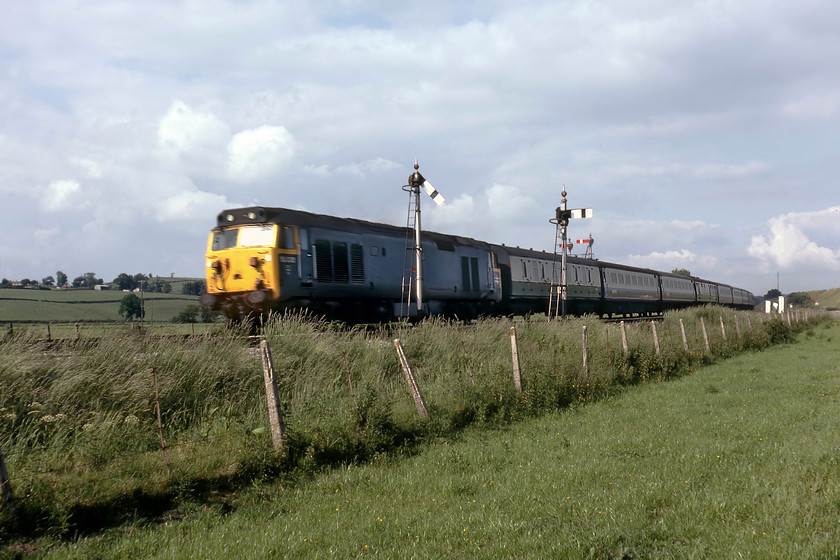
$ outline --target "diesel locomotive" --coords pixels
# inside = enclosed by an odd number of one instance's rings
[[[221,211],[209,236],[205,260],[207,289],[200,303],[221,311],[230,319],[239,320],[271,311],[306,309],[317,315],[352,322],[386,321],[398,317],[432,315],[456,316],[463,319],[481,316],[538,313],[548,312],[550,289],[560,283],[560,260],[556,254],[493,244],[460,236],[422,231],[423,299],[422,310],[405,302],[405,278],[410,277],[414,251],[407,242],[414,234],[408,228],[281,208],[249,207]],[[754,296],[746,290],[697,278],[578,257],[567,257],[566,310],[570,315],[592,313],[604,316],[660,313],[666,310],[696,305],[715,304],[747,310],[754,307]]]

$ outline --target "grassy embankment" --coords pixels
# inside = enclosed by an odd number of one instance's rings
[[[283,460],[274,455],[267,438],[258,359],[236,340],[161,347],[148,342],[101,343],[85,352],[52,358],[20,346],[0,351],[1,382],[14,388],[14,399],[5,398],[0,443],[21,496],[22,531],[5,535],[8,554],[28,548],[59,556],[264,557],[273,555],[351,557],[374,551],[392,557],[607,556],[627,557],[732,556],[736,550],[758,559],[800,549],[817,557],[832,550],[837,514],[837,421],[831,416],[840,386],[834,324],[810,327],[800,345],[748,354],[684,377],[703,363],[787,339],[805,326],[777,321],[748,328],[740,315],[741,338],[736,338],[731,311],[701,309],[712,338],[713,357],[704,356],[696,312],[671,315],[659,328],[664,352],[654,356],[648,324],[630,328],[631,356],[623,357],[617,327],[582,318],[563,325],[534,322],[518,326],[525,385],[522,396],[512,389],[506,322],[488,322],[466,332],[435,322],[399,334],[419,375],[432,415],[428,421],[417,420],[389,341],[378,336],[334,333],[323,325],[292,321],[279,322],[269,334],[287,413],[289,451]],[[170,478],[159,449],[150,388],[150,368],[160,371],[165,431],[174,478]],[[596,353],[588,377],[580,369],[580,326],[587,324]],[[614,393],[645,380],[675,378],[679,381]],[[691,353],[683,353],[678,318],[686,319]],[[349,396],[344,358],[346,352],[359,408]],[[344,465],[307,482],[300,478],[330,465]],[[725,312],[728,338],[710,327]],[[443,439],[428,449],[415,444]]]
[[[807,292],[814,300],[819,302],[819,307],[823,309],[827,309],[840,310],[840,288],[833,288],[833,289],[813,291]]]

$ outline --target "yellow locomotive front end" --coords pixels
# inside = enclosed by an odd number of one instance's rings
[[[277,263],[279,259],[277,243],[278,226],[270,223],[220,226],[212,230],[209,236],[205,261],[207,292],[201,299],[201,303],[223,311],[228,318],[240,320],[264,312],[279,300],[281,287]]]

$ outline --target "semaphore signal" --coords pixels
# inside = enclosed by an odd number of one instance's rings
[[[556,305],[561,304],[561,317],[565,319],[566,311],[567,290],[566,263],[568,245],[567,236],[567,229],[570,218],[590,218],[594,215],[591,208],[567,209],[567,193],[565,189],[561,193],[561,206],[557,207],[555,217],[549,221],[556,225],[555,246],[558,247],[557,237],[562,238],[559,247],[561,251],[561,276],[559,285],[554,283],[555,278],[554,271],[552,271],[552,283],[549,293],[548,318],[557,314]],[[558,297],[554,300],[555,290]]]

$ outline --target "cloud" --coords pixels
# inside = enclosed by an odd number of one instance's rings
[[[79,200],[79,195],[81,192],[81,184],[73,179],[54,180],[46,187],[45,192],[41,199],[41,204],[47,211],[54,212],[60,211],[71,207],[75,201]]]
[[[228,174],[233,180],[244,183],[263,180],[279,172],[292,160],[295,150],[295,142],[291,133],[284,126],[274,126],[264,125],[257,128],[242,131],[233,136],[228,147]]]
[[[160,121],[157,130],[157,138],[160,147],[167,156],[175,160],[181,160],[197,166],[216,165],[218,161],[223,159],[225,147],[230,138],[230,128],[212,112],[196,110],[180,100],[176,100]]]
[[[71,157],[69,161],[75,166],[83,170],[88,178],[98,179],[103,176],[103,170],[101,165],[91,159],[76,157]]]
[[[229,202],[224,196],[200,191],[181,191],[160,202],[156,216],[158,221],[183,221],[186,217],[195,215],[213,217],[222,209],[236,207],[240,204]]]
[[[798,267],[821,268],[836,270],[840,269],[840,248],[834,249],[822,246],[810,239],[806,231],[810,230],[824,234],[834,233],[828,236],[840,247],[840,207],[833,207],[821,211],[800,213],[791,213],[772,218],[768,221],[769,231],[766,235],[752,236],[748,254],[768,264],[787,269]]]
[[[518,187],[496,183],[484,191],[488,208],[488,214],[491,219],[503,221],[518,220],[525,220],[529,221],[535,216],[541,215],[537,204],[532,197],[522,193]]]
[[[337,176],[352,176],[358,178],[365,178],[376,175],[383,175],[403,168],[404,166],[383,157],[379,157],[360,162],[336,166],[335,167],[324,164],[318,165],[305,165],[301,168],[304,173],[319,177],[326,178]]]
[[[628,264],[635,266],[649,268],[662,271],[668,271],[678,268],[685,268],[691,270],[693,267],[702,270],[714,269],[718,263],[717,257],[706,255],[699,255],[688,249],[682,249],[680,250],[672,250],[661,252],[653,252],[646,255],[632,254],[628,256]],[[691,273],[698,273],[695,269]]]

